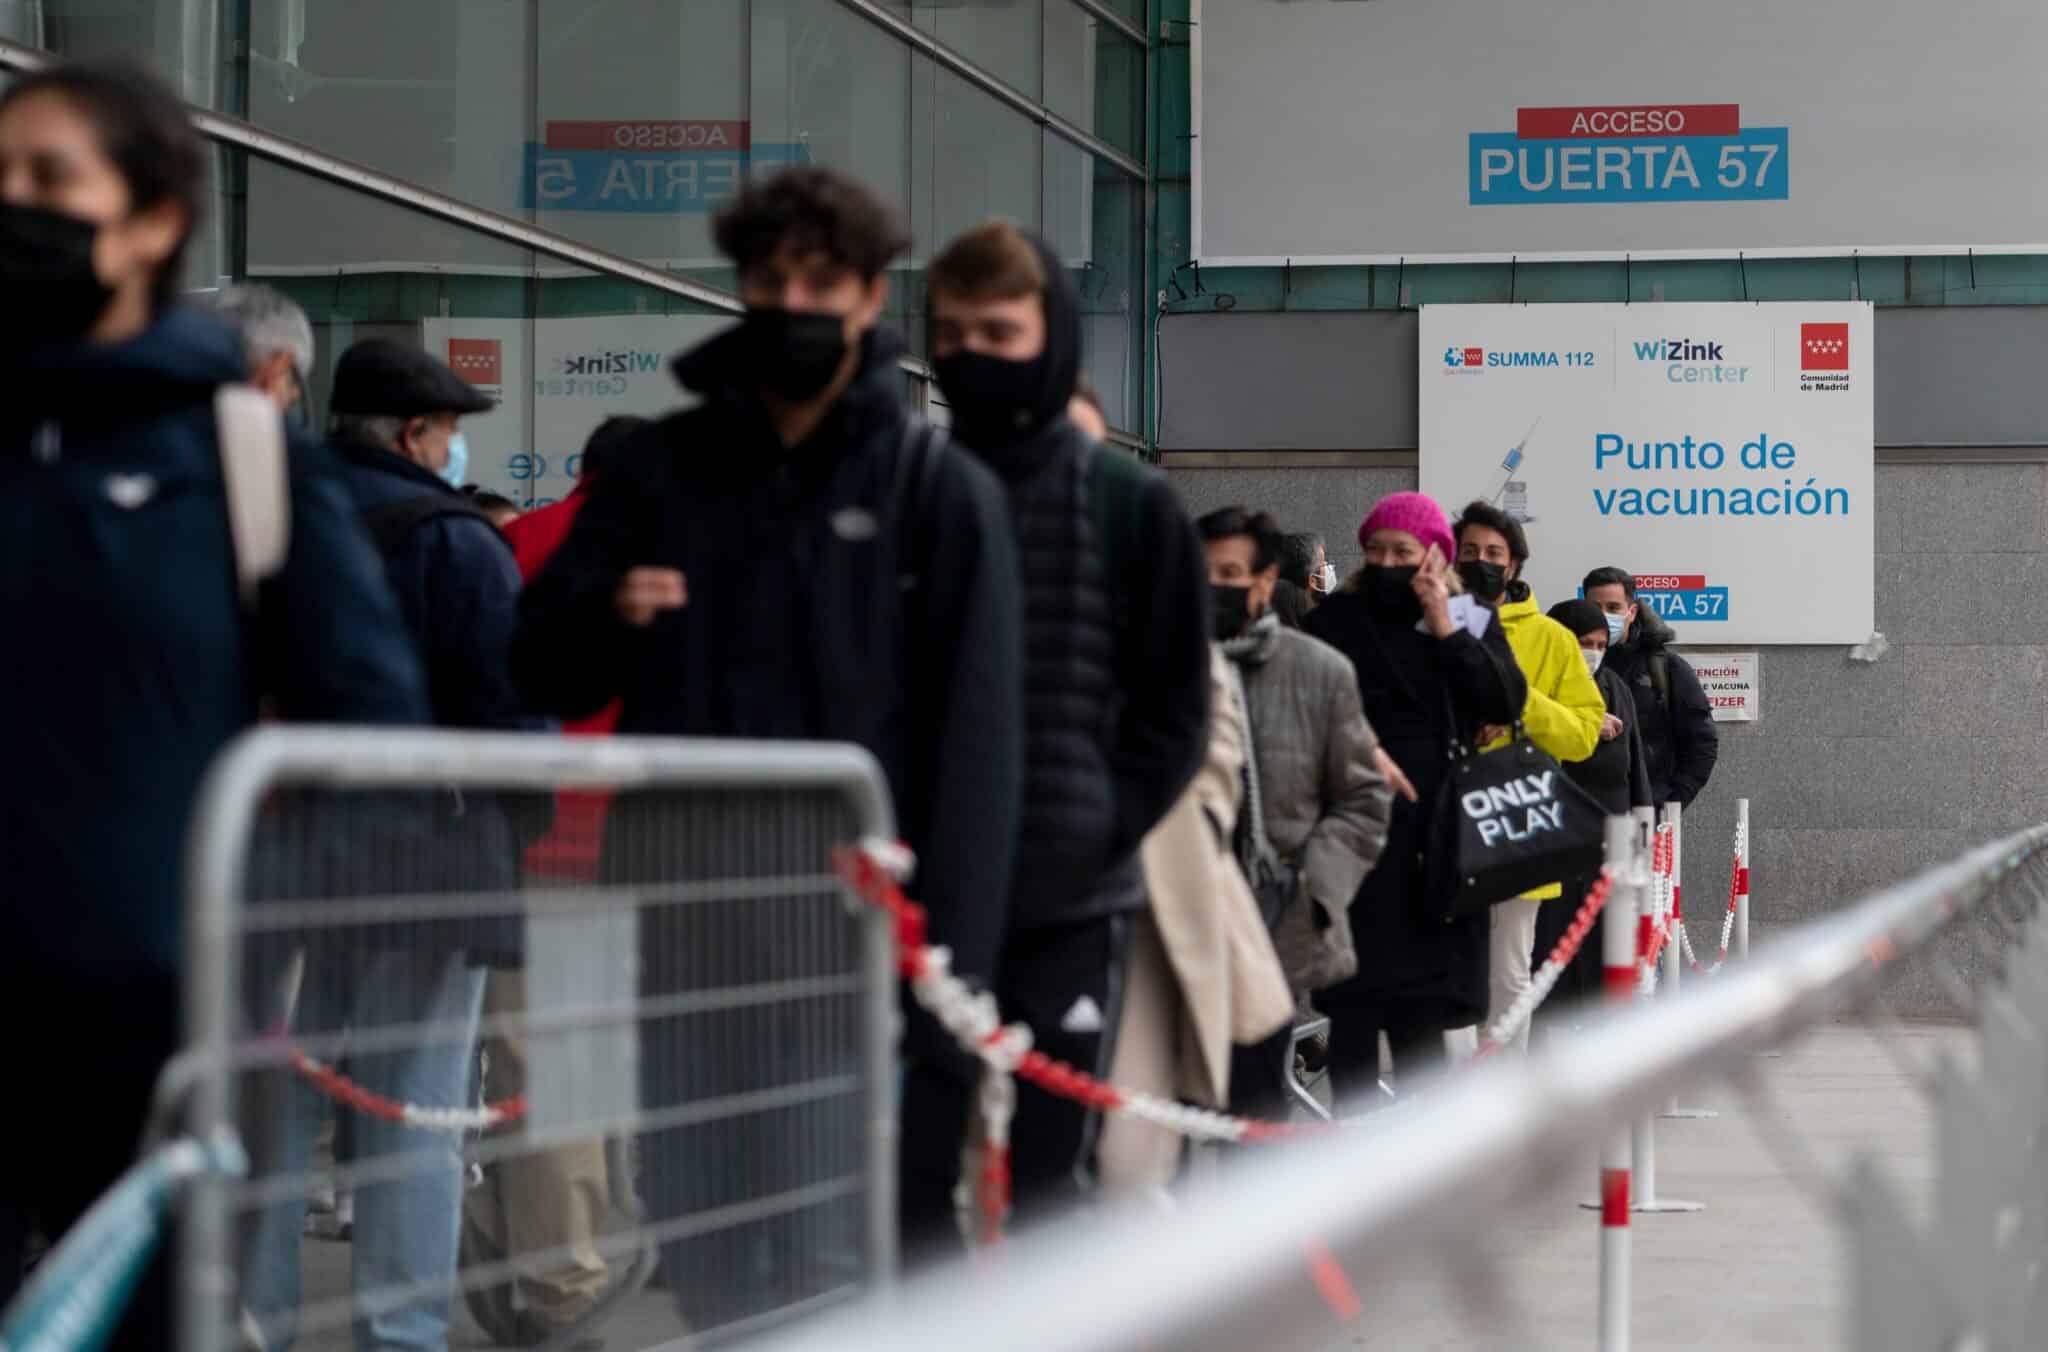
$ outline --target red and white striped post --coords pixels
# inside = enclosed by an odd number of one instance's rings
[[[1601,1220],[1599,1349],[1603,1352],[1626,1352],[1630,1344],[1630,1281],[1631,1135],[1617,1129],[1609,1136],[1602,1149],[1599,1192]],[[1623,1007],[1634,1000],[1637,983],[1638,917],[1643,913],[1647,876],[1637,844],[1638,821],[1616,815],[1607,821],[1606,858],[1614,883],[1602,920],[1603,1000],[1611,1007]]]
[[[1665,892],[1669,908],[1659,919],[1659,923],[1668,927],[1669,936],[1663,952],[1663,980],[1665,994],[1673,998],[1679,994],[1684,964],[1679,929],[1682,923],[1682,807],[1677,801],[1669,801],[1662,806],[1659,825],[1669,829],[1670,839],[1667,856],[1668,884]]]
[[[1734,888],[1736,899],[1735,950],[1737,958],[1746,960],[1749,954],[1750,866],[1750,804],[1747,798],[1737,799],[1737,815]]]
[[[1669,801],[1662,808],[1662,821],[1670,830],[1670,843],[1667,857],[1669,913],[1660,921],[1670,928],[1663,955],[1664,995],[1675,999],[1681,992],[1682,975],[1687,964],[1689,944],[1683,930],[1682,899],[1683,875],[1683,807],[1678,801]],[[1707,1119],[1719,1116],[1715,1110],[1683,1107],[1675,1094],[1667,1104],[1662,1116],[1669,1119]]]
[[[1646,807],[1635,809],[1639,828],[1646,828],[1638,863],[1646,881],[1638,896],[1639,911],[1637,959],[1639,968],[1647,971],[1660,927],[1670,923],[1667,893],[1653,870],[1659,837],[1654,809]],[[1690,1212],[1704,1210],[1701,1203],[1659,1197],[1657,1187],[1657,1165],[1653,1114],[1647,1114],[1635,1123],[1631,1132],[1633,1210],[1640,1213]],[[1668,962],[1678,943],[1674,937],[1666,936],[1664,955],[1658,960]]]

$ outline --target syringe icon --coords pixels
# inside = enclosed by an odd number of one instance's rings
[[[1507,501],[1506,509],[1511,516],[1525,524],[1533,522],[1536,518],[1527,511],[1526,481],[1516,479],[1516,473],[1524,463],[1526,448],[1541,422],[1540,415],[1521,440],[1505,454],[1500,467],[1504,474],[1502,486],[1493,496],[1494,505],[1501,505],[1504,496]]]

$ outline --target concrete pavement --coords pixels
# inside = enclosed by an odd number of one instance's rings
[[[1845,1292],[1840,1240],[1815,1198],[1759,1134],[1760,1111],[1725,1085],[1709,1085],[1685,1098],[1720,1111],[1719,1119],[1658,1121],[1659,1192],[1706,1202],[1705,1212],[1633,1217],[1634,1347],[1638,1352],[1840,1347]],[[1487,1239],[1462,1256],[1421,1254],[1417,1267],[1361,1289],[1366,1311],[1354,1327],[1336,1326],[1320,1352],[1354,1349],[1580,1349],[1595,1346],[1598,1219],[1577,1203],[1594,1192],[1594,1143],[1589,1142],[1584,1166],[1542,1202],[1486,1224]],[[1924,1209],[1933,1169],[1930,1107],[1893,1059],[1859,1026],[1825,1026],[1781,1056],[1756,1063],[1775,1100],[1768,1110],[1794,1129],[1829,1171],[1839,1174],[1856,1151],[1874,1153]],[[677,1339],[683,1331],[665,1292],[650,1290],[605,1326],[603,1346],[611,1352],[648,1347]],[[308,1299],[339,1297],[346,1289],[347,1245],[307,1241]],[[1901,1035],[1902,1051],[1913,1064],[1931,1066],[1942,1047],[1967,1047],[1966,1030],[1951,1025],[1916,1025]],[[491,1345],[463,1313],[453,1345],[477,1349]],[[303,1346],[347,1347],[345,1337],[327,1335]]]

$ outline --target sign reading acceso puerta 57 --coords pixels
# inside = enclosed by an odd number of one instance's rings
[[[1865,0],[1566,0],[1504,5],[1497,0],[1196,0],[1193,168],[1194,258],[1211,266],[1721,256],[2032,252],[2048,248],[2039,184],[2048,180],[2048,139],[2039,135],[2039,63],[2048,46],[2048,6],[1981,0],[1872,8]]]
[[[1452,511],[1475,498],[1492,501],[1525,522],[1533,557],[1528,576],[1545,606],[1575,595],[1586,571],[1611,564],[1635,573],[1641,599],[1672,623],[1683,643],[1860,643],[1874,624],[1874,409],[1870,307],[1859,303],[1432,306],[1421,311],[1420,486]]]

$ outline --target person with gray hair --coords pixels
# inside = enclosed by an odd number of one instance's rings
[[[306,378],[315,358],[313,329],[303,308],[279,291],[258,283],[242,283],[221,288],[206,303],[240,333],[249,383],[259,389],[287,414],[308,397]]]

